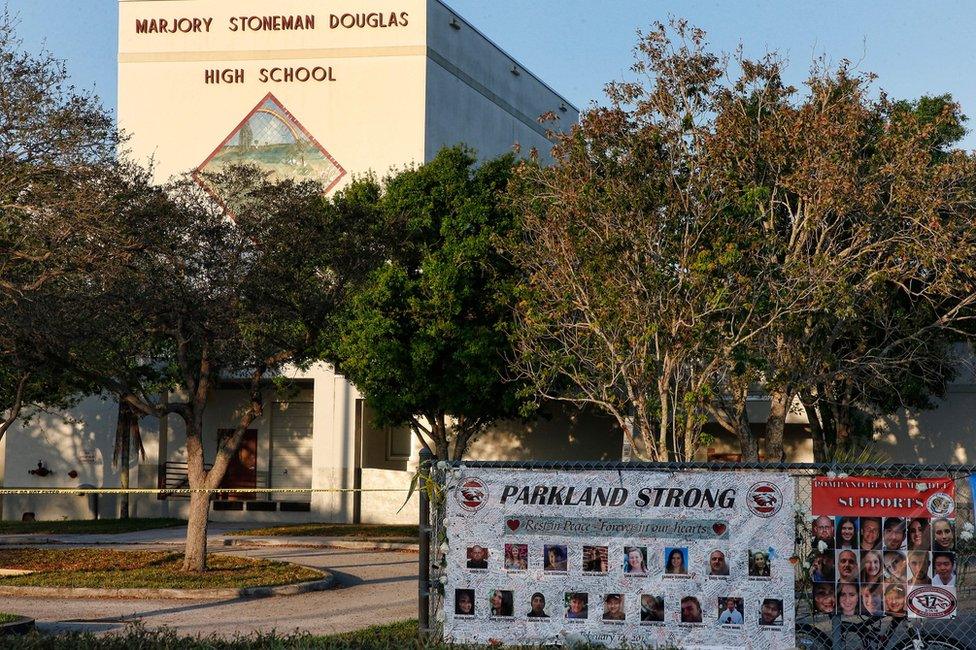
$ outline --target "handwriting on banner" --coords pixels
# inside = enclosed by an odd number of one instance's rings
[[[449,544],[444,610],[445,634],[450,642],[478,643],[559,644],[570,635],[612,647],[628,646],[794,648],[793,550],[795,484],[789,475],[710,472],[668,474],[636,471],[603,471],[553,472],[470,468],[451,473],[447,485],[447,529]]]

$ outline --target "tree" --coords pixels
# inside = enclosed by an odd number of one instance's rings
[[[663,25],[640,41],[634,73],[653,76],[652,84],[618,83],[607,86],[611,104],[588,111],[570,134],[556,137],[554,167],[522,164],[512,188],[522,227],[509,251],[526,276],[518,301],[516,336],[521,370],[541,394],[556,400],[595,404],[612,415],[640,455],[653,460],[692,459],[704,441],[702,430],[717,374],[740,363],[740,351],[794,306],[774,298],[764,239],[755,235],[756,212],[739,197],[714,192],[722,170],[707,162],[714,99],[722,73],[719,59],[704,50],[704,34],[678,23],[679,44],[673,48]]]
[[[64,278],[50,286],[60,294],[47,315],[34,314],[44,326],[33,333],[39,349],[73,373],[101,387],[138,416],[177,417],[185,424],[189,488],[202,491],[191,493],[184,571],[203,571],[206,567],[206,538],[211,494],[220,484],[247,428],[263,414],[263,389],[287,365],[311,364],[328,345],[326,338],[349,285],[375,263],[374,258],[358,254],[372,246],[364,237],[361,250],[351,249],[348,238],[367,231],[344,193],[326,202],[317,183],[270,182],[251,169],[235,169],[207,180],[227,198],[233,221],[189,177],[167,188],[146,187],[145,209],[130,211],[125,220],[125,239],[137,238],[136,254],[95,277]],[[233,382],[248,392],[248,403],[239,411],[233,432],[219,441],[211,470],[205,468],[203,415],[220,383]]]
[[[38,299],[37,290],[60,277],[73,273],[96,273],[109,258],[127,255],[128,247],[107,248],[112,220],[106,216],[117,209],[114,179],[125,166],[115,158],[120,141],[111,118],[94,95],[79,92],[69,85],[65,64],[47,52],[35,54],[24,51],[16,33],[16,22],[7,11],[0,18],[0,221],[0,438],[18,420],[28,417],[42,404],[54,408],[67,406],[78,393],[92,387],[56,366],[46,363],[28,335],[22,335],[23,306]]]
[[[926,403],[928,393],[941,391],[952,370],[947,345],[962,334],[976,300],[970,258],[976,244],[976,232],[972,225],[973,158],[946,149],[959,135],[963,118],[946,96],[912,103],[870,98],[871,75],[852,75],[844,62],[835,71],[815,66],[803,97],[780,81],[782,62],[772,56],[760,62],[743,62],[744,74],[735,85],[717,94],[715,130],[709,149],[727,170],[718,192],[753,199],[761,236],[767,239],[778,295],[800,307],[750,343],[756,375],[772,402],[766,429],[766,455],[771,461],[784,459],[783,431],[787,412],[799,397],[812,426],[817,458],[825,459],[828,443],[844,444],[855,424],[857,404],[873,410]]]
[[[518,415],[520,383],[505,380],[507,358],[512,355],[508,332],[511,292],[515,279],[514,267],[496,250],[497,238],[507,237],[513,226],[513,214],[503,206],[502,196],[512,171],[513,156],[486,161],[478,167],[472,153],[460,147],[443,149],[431,162],[387,177],[381,198],[376,186],[378,210],[398,235],[399,246],[356,295],[346,316],[337,355],[338,367],[367,398],[381,424],[409,425],[423,446],[442,459],[462,459],[472,441],[495,420]]]
[[[759,388],[771,398],[765,449],[768,460],[784,459],[784,420],[798,396],[819,417],[834,404],[849,418],[854,403],[888,404],[946,381],[946,343],[965,333],[974,302],[973,158],[946,148],[960,132],[959,110],[944,97],[903,104],[869,97],[871,77],[851,74],[847,62],[832,70],[815,65],[804,94],[782,82],[783,61],[773,54],[756,61],[737,56],[738,75],[729,72],[731,57],[710,54],[701,31],[675,20],[670,30],[659,24],[637,44],[636,82],[609,84],[610,105],[589,110],[573,133],[557,138],[554,168],[524,165],[517,176],[515,197],[525,228],[511,252],[528,277],[519,301],[517,336],[522,372],[553,398],[597,404],[610,413],[651,459],[692,458],[702,442],[701,427],[709,416],[738,438],[745,460],[755,460],[760,452],[745,409],[749,393]]]

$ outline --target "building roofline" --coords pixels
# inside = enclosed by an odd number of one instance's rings
[[[559,98],[569,107],[575,110],[577,114],[582,113],[581,109],[568,99],[561,93],[557,91],[540,77],[514,57],[506,50],[498,45],[496,42],[475,26],[444,0],[432,0],[439,4],[461,21],[469,28],[488,42],[497,50],[503,54],[508,58],[524,72],[526,73]],[[430,30],[429,19],[428,15],[428,28]]]

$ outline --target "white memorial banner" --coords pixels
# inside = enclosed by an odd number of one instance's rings
[[[446,485],[447,573],[444,604],[444,629],[447,642],[530,644],[588,641],[613,647],[640,645],[679,647],[782,649],[795,647],[794,594],[794,480],[785,474],[726,472],[672,473],[600,470],[566,471],[464,468],[448,472]]]

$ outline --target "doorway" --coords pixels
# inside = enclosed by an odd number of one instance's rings
[[[220,488],[257,488],[257,444],[258,430],[250,429],[245,431],[240,447],[231,459],[224,477],[220,484]],[[221,494],[219,498],[232,501],[253,500],[257,498],[257,494],[253,492],[246,493],[233,492]],[[223,429],[218,432],[221,441],[224,437],[234,434],[232,429]]]

